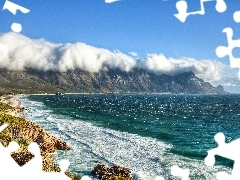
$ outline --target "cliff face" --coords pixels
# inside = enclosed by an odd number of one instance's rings
[[[102,93],[178,93],[197,94],[218,93],[218,90],[208,83],[196,77],[194,73],[190,72],[174,75],[157,75],[142,69],[134,69],[129,72],[125,72],[118,69],[103,70],[97,73],[91,73],[80,70],[69,71],[63,73],[51,71],[38,71],[30,69],[29,70],[22,72],[0,70],[0,90],[9,90],[17,89],[25,93],[55,93],[59,91],[64,93],[68,92],[83,93],[81,92]]]

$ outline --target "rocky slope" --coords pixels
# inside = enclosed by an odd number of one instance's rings
[[[157,75],[142,69],[134,69],[129,72],[125,72],[118,69],[103,70],[97,73],[91,73],[81,70],[77,70],[65,72],[64,73],[51,71],[38,71],[30,69],[25,71],[12,71],[0,70],[0,91],[13,91],[18,90],[18,92],[29,93],[54,93],[59,92],[64,93],[68,92],[77,93],[84,93],[82,92],[91,93],[177,93],[196,94],[219,93],[218,89],[213,87],[210,83],[206,82],[196,77],[194,73],[190,72],[174,75]]]

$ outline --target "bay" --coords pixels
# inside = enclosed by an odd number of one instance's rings
[[[223,132],[226,137],[226,141],[229,142],[240,137],[240,125],[239,121],[240,113],[240,96],[235,94],[219,95],[195,95],[153,94],[67,94],[63,95],[35,95],[21,96],[19,99],[22,105],[28,109],[23,113],[27,118],[43,126],[47,130],[68,142],[73,149],[69,151],[56,153],[56,158],[59,159],[65,158],[70,160],[71,164],[70,169],[75,172],[81,175],[85,174],[89,175],[95,164],[102,163],[109,165],[118,164],[133,169],[134,179],[154,179],[157,175],[161,175],[167,178],[173,178],[170,174],[170,167],[173,165],[178,165],[183,168],[191,169],[191,179],[214,179],[215,173],[221,170],[229,171],[232,166],[233,162],[223,158],[217,157],[217,166],[212,168],[208,167],[204,164],[204,159],[207,155],[207,151],[218,146],[214,140],[214,135],[219,132]]]

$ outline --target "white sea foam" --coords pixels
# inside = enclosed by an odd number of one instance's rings
[[[204,165],[203,161],[194,160],[170,153],[169,150],[171,149],[172,145],[165,143],[149,137],[142,137],[138,135],[122,132],[112,130],[94,126],[91,124],[83,121],[71,119],[65,116],[54,114],[51,111],[44,108],[44,104],[38,102],[30,101],[24,96],[20,98],[22,106],[27,107],[27,110],[23,113],[28,119],[41,125],[47,130],[65,141],[71,146],[71,150],[67,151],[58,151],[55,155],[56,160],[65,159],[69,159],[71,163],[70,170],[80,175],[87,174],[99,163],[102,163],[111,166],[115,164],[124,166],[132,169],[134,180],[140,179],[149,180],[154,179],[157,175],[161,175],[166,178],[170,178],[170,170],[171,166],[176,165],[180,167],[190,169],[191,179],[211,179],[215,179],[214,174],[220,170],[229,170],[226,168],[220,167],[210,168]]]

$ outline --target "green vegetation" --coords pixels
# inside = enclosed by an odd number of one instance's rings
[[[14,140],[10,137],[10,136],[5,134],[1,132],[0,135],[0,141],[4,146],[8,146],[8,144],[12,141]]]
[[[0,102],[0,124],[1,126],[4,122],[5,124],[7,119],[5,119],[5,116],[8,115],[4,112],[7,110],[12,108],[12,107],[4,103]],[[4,146],[8,146],[8,144],[12,141],[14,140],[10,137],[12,136],[7,135],[3,130],[1,133],[0,131],[0,141]],[[12,118],[8,118],[9,120]]]
[[[21,146],[19,147],[23,147],[23,148],[28,146],[29,145],[26,140],[22,139],[18,140],[17,143]]]
[[[21,148],[26,150],[29,144],[28,145],[27,140],[17,137],[13,138],[14,136],[12,135],[16,132],[16,126],[18,130],[19,129],[30,127],[34,124],[28,121],[23,118],[13,116],[6,113],[7,110],[12,109],[13,109],[12,107],[4,103],[1,103],[0,101],[0,125],[4,124],[4,123],[8,124],[8,127],[0,133],[0,141],[4,146],[8,146],[8,144],[12,141],[17,141]]]
[[[1,132],[0,133],[0,142],[3,146],[7,147],[8,146],[10,142],[15,141],[19,144],[20,148],[21,149],[17,151],[12,153],[11,155],[16,162],[21,166],[22,166],[32,159],[35,156],[29,152],[28,151],[28,144],[33,141],[30,139],[25,139],[19,135],[20,131],[24,131],[24,129],[34,128],[41,127],[29,121],[24,118],[17,117],[7,114],[7,110],[12,109],[14,108],[4,103],[0,103],[0,125],[4,124],[4,123],[8,124],[8,127]],[[53,155],[42,151],[41,153],[43,166],[43,171],[50,172],[60,172],[60,168],[58,166],[54,161]],[[81,178],[69,172],[64,173],[68,176],[73,180],[80,180]]]
[[[31,122],[26,120],[26,119],[20,117],[16,117],[8,114],[5,113],[7,112],[2,112],[4,111],[0,112],[0,122],[9,124],[10,127],[15,125],[25,127],[32,126],[35,124]]]
[[[12,109],[12,107],[4,103],[0,102],[0,111],[5,111],[9,109]]]

